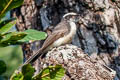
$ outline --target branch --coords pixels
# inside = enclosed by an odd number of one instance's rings
[[[44,57],[41,61],[42,68],[44,68],[47,64],[47,66],[52,65],[60,64],[66,69],[66,73],[63,80],[67,80],[71,79],[80,80],[84,79],[85,80],[113,80],[113,79],[115,76],[116,72],[110,68],[105,65],[100,64],[97,60],[95,60],[92,58],[91,58],[86,54],[79,48],[75,46],[71,45],[64,45],[66,46],[61,46],[57,48],[55,48],[48,52],[45,58]]]

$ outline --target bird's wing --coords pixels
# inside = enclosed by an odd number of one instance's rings
[[[60,38],[67,34],[69,32],[68,28],[69,26],[68,22],[67,22],[64,20],[62,21],[54,28],[52,32],[47,38],[43,44],[41,49],[45,50],[43,49],[45,49],[55,41]]]
[[[63,37],[66,31],[64,30],[65,31],[60,32],[62,31],[59,31],[55,32],[57,31],[54,32],[50,35],[49,35],[43,44],[41,49],[43,50],[47,48],[49,46],[55,41],[60,38]]]

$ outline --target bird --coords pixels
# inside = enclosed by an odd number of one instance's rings
[[[32,63],[37,60],[40,56],[44,55],[44,53],[45,53],[55,47],[56,47],[66,44],[71,43],[74,36],[76,34],[77,28],[76,22],[80,21],[79,20],[78,16],[79,16],[78,14],[73,12],[68,12],[70,13],[66,13],[63,17],[60,23],[57,24],[59,25],[55,25],[57,26],[53,29],[51,34],[49,35],[48,36],[44,42],[41,48],[27,60],[25,62],[23,65],[27,64]]]

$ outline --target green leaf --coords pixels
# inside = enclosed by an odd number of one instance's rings
[[[32,77],[35,71],[35,69],[29,64],[27,64],[22,67],[22,71],[21,72],[17,70],[14,72],[10,79],[11,80],[32,80]]]
[[[27,34],[24,32],[11,32],[9,33],[8,33],[4,35],[2,35],[2,39],[0,41],[0,46],[2,47],[3,46],[4,47],[9,45],[13,45],[17,44],[17,41],[24,38]]]
[[[21,4],[22,6],[22,4],[24,0],[0,0],[0,18],[4,17],[5,13],[10,10],[14,8],[19,7]]]
[[[16,18],[13,18],[5,20],[0,23],[0,34],[2,35],[9,31],[13,26],[14,25],[16,24]]]
[[[55,66],[50,66],[42,70],[39,74],[34,77],[33,76],[33,80],[61,80],[65,73],[64,67],[63,69],[61,65],[57,65]]]
[[[23,32],[26,32],[28,34],[22,39],[18,41],[21,42],[32,42],[38,40],[42,40],[46,38],[47,36],[48,35],[44,32],[41,32],[36,30],[30,29],[27,30]]]
[[[22,73],[21,72],[16,70],[11,77],[10,80],[23,80],[24,77]]]
[[[29,64],[27,64],[23,66],[22,69],[22,73],[24,76],[24,80],[32,80],[32,77],[35,71],[35,69]]]
[[[2,60],[0,60],[0,75],[4,73],[5,72],[7,68],[5,62]]]

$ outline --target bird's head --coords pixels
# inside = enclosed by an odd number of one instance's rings
[[[72,22],[70,21],[74,22],[78,22],[79,20],[79,15],[77,13],[72,12],[65,14],[63,17],[63,19],[67,20],[68,22]]]

